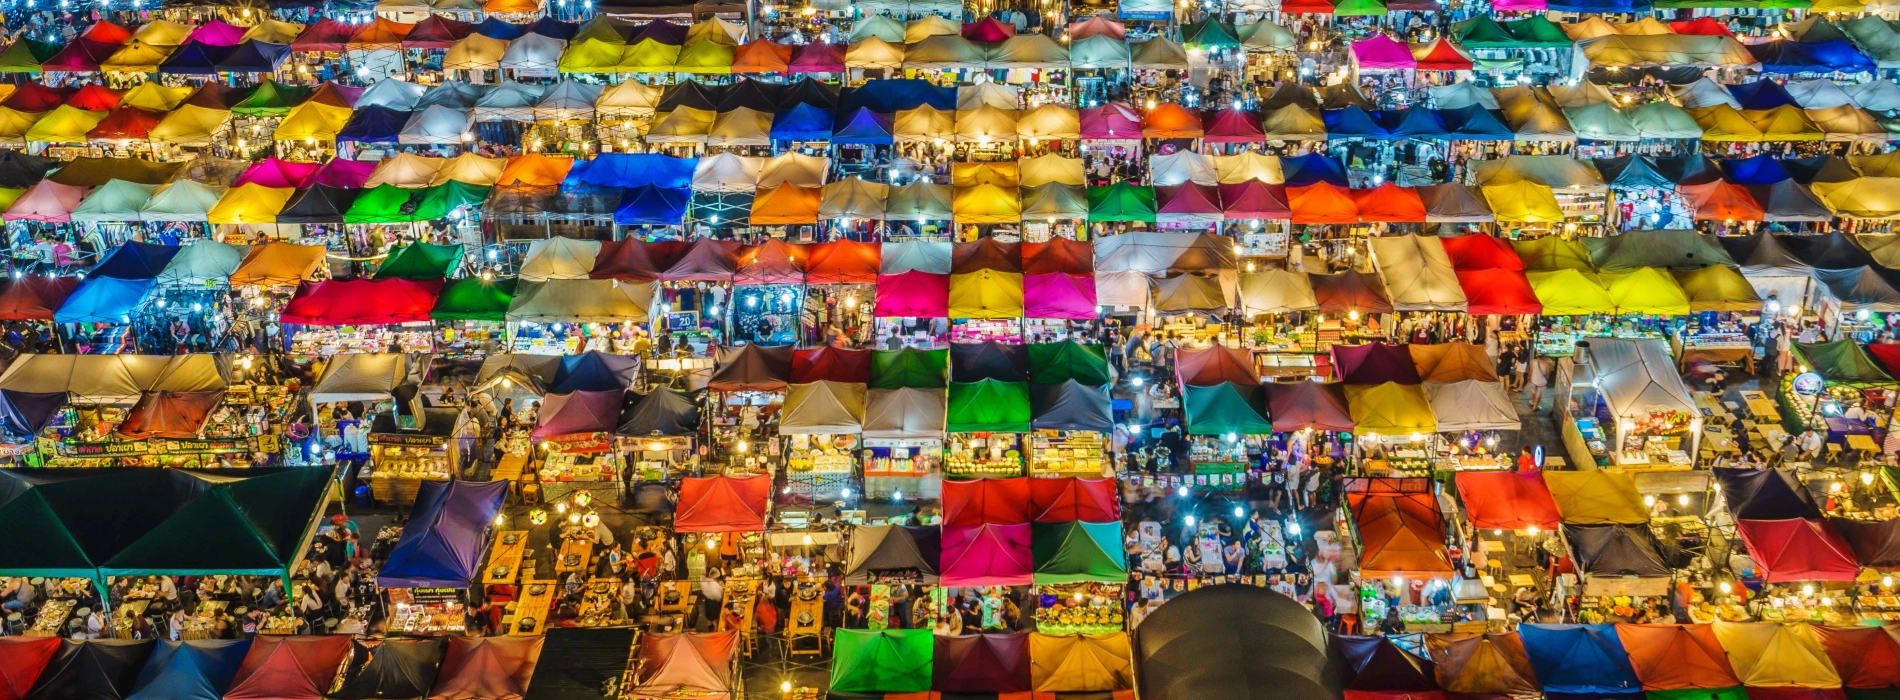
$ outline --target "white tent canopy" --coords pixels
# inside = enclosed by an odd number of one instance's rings
[[[350,353],[335,355],[325,367],[309,396],[313,404],[344,401],[375,401],[391,397],[391,393],[407,379],[410,372],[408,356],[400,353],[362,354]]]
[[[554,279],[587,279],[595,265],[601,246],[600,241],[558,237],[535,241],[530,245],[518,274],[521,282],[538,282]]]
[[[354,105],[354,109],[362,109],[373,106],[379,106],[398,111],[414,111],[429,88],[426,86],[394,78],[384,78],[365,90]]]
[[[1513,406],[1510,396],[1504,389],[1502,383],[1476,380],[1466,380],[1455,382],[1430,382],[1423,386],[1429,400],[1440,432],[1460,432],[1470,430],[1519,430],[1521,422]]]
[[[699,159],[691,183],[692,190],[696,192],[735,193],[749,193],[759,189],[759,181],[765,165],[765,158],[746,156],[725,152]]]
[[[518,121],[531,122],[535,120],[534,107],[546,93],[547,86],[508,81],[487,92],[475,105],[474,118],[478,121]]]
[[[1150,159],[1150,168],[1155,186],[1171,186],[1191,182],[1202,185],[1215,186],[1221,182],[1214,161],[1208,156],[1191,150],[1182,149],[1168,155],[1153,155]]]
[[[873,390],[869,392],[863,435],[867,439],[943,439],[947,409],[947,396],[945,390],[904,388],[892,390]]]
[[[866,413],[866,387],[862,384],[827,381],[791,385],[786,396],[783,413],[778,430],[782,434],[857,434],[862,432]]]
[[[470,112],[437,105],[433,105],[412,115],[398,135],[398,143],[416,145],[453,145],[463,143],[470,133],[472,122]]]
[[[1437,237],[1409,234],[1404,236],[1372,238],[1370,242],[1375,265],[1379,271],[1390,294],[1394,309],[1398,311],[1464,311],[1467,307],[1466,298],[1442,243]]]

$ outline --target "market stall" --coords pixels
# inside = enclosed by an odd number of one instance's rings
[[[498,513],[509,487],[506,482],[433,481],[422,484],[414,507],[393,550],[378,573],[376,584],[392,591],[391,629],[414,635],[453,635],[463,630],[465,593],[481,561],[486,531]],[[441,649],[438,644],[435,657],[439,662]]]
[[[1646,339],[1592,338],[1578,343],[1579,362],[1561,364],[1554,382],[1560,426],[1570,461],[1577,464],[1621,465],[1626,469],[1687,469],[1698,450],[1703,420],[1662,341]]]

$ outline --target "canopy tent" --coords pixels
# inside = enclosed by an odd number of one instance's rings
[[[1360,345],[1334,345],[1331,349],[1334,372],[1345,385],[1369,385],[1390,382],[1404,384],[1418,384],[1422,381],[1417,366],[1407,345],[1374,342]]]
[[[1521,639],[1516,633],[1491,633],[1481,634],[1455,633],[1426,637],[1426,647],[1432,658],[1441,688],[1448,692],[1478,694],[1523,696],[1539,694],[1536,676]]]
[[[1712,625],[1714,633],[1733,664],[1737,676],[1745,686],[1769,688],[1840,688],[1842,679],[1830,662],[1822,645],[1809,625],[1771,623],[1742,623],[1718,621]]]
[[[1121,526],[1119,522],[1093,523],[1068,521],[1064,522],[1037,522],[1032,525],[1032,556],[1034,564],[1034,580],[1038,585],[1088,582],[1119,583],[1128,580],[1121,542]]]
[[[1349,492],[1348,499],[1364,549],[1359,560],[1362,575],[1373,578],[1401,576],[1428,578],[1449,574],[1453,571],[1443,538],[1443,520],[1430,493],[1416,492]]]
[[[1700,270],[1672,273],[1690,303],[1691,313],[1708,311],[1729,312],[1755,311],[1762,307],[1762,301],[1756,290],[1747,279],[1732,267],[1723,265],[1712,265]]]
[[[542,636],[520,637],[509,636],[477,637],[449,637],[448,646],[429,697],[437,700],[519,697],[527,690],[546,639]]]
[[[1582,525],[1611,524],[1641,525],[1648,522],[1649,515],[1630,475],[1604,471],[1576,472],[1543,472],[1545,481],[1565,523]]]
[[[923,629],[888,630],[838,630],[835,641],[830,686],[834,693],[886,693],[926,692],[931,689],[934,649],[933,634]]]
[[[1057,384],[1072,380],[1088,386],[1099,386],[1111,382],[1110,370],[1102,346],[1070,340],[1060,342],[1031,344],[1027,346],[1028,380],[1036,384]]]
[[[1674,571],[1662,554],[1659,542],[1646,526],[1632,525],[1564,525],[1564,533],[1571,546],[1577,565],[1585,575],[1619,578],[1623,577],[1668,578]]]
[[[504,318],[509,322],[566,323],[640,323],[648,321],[657,283],[628,282],[615,279],[550,279],[543,282],[525,282],[519,284]]]
[[[1266,406],[1263,389],[1257,384],[1241,384],[1224,382],[1207,386],[1184,386],[1182,395],[1189,435],[1263,435],[1273,433],[1274,427],[1263,412]]]
[[[1897,383],[1860,344],[1849,338],[1820,343],[1792,343],[1792,349],[1796,357],[1804,367],[1812,367],[1827,383],[1858,388],[1893,386]]]
[[[1710,625],[1688,625],[1616,624],[1617,634],[1645,691],[1661,691],[1699,689],[1716,690],[1741,686],[1720,641]]]
[[[1251,317],[1260,314],[1310,311],[1318,308],[1318,302],[1310,281],[1305,273],[1276,268],[1252,273],[1243,273],[1238,278],[1238,299],[1241,312]]]
[[[230,640],[206,639],[187,641],[167,641],[158,643],[140,673],[127,700],[220,700],[251,646],[250,640]]]
[[[1737,520],[1737,528],[1752,558],[1765,569],[1764,580],[1773,583],[1807,581],[1854,581],[1860,572],[1851,547],[1823,521],[1802,519],[1781,519],[1777,520]],[[1734,654],[1734,650],[1725,639],[1724,646]],[[1748,679],[1748,672],[1741,672],[1744,681]],[[1801,683],[1785,683],[1782,685],[1805,685]],[[1838,685],[1838,677],[1833,684]]]
[[[1833,517],[1828,520],[1830,525],[1853,550],[1855,561],[1863,566],[1884,570],[1891,570],[1900,567],[1900,534],[1894,530],[1900,526],[1900,521],[1862,521]]]
[[[507,490],[506,481],[472,482],[458,480],[445,482],[429,481],[422,483],[408,522],[376,579],[378,586],[388,588],[467,588],[481,558],[487,528],[500,509]]]
[[[951,382],[949,386],[946,431],[952,433],[991,432],[1029,432],[1031,423],[1031,407],[1028,383],[986,378],[972,382]]]
[[[868,392],[866,418],[862,432],[867,439],[942,439],[947,411],[947,395],[941,390],[906,388],[873,389]]]
[[[1900,666],[1893,662],[1900,659],[1900,644],[1887,629],[1875,627],[1836,627],[1816,626],[1813,630],[1847,690],[1900,688]]]
[[[170,439],[198,439],[207,419],[223,400],[225,392],[221,390],[196,392],[145,392],[126,414],[115,430],[113,435],[127,439],[145,439],[155,437]]]
[[[403,279],[333,280],[304,283],[281,313],[279,318],[283,323],[325,326],[410,323],[427,321],[443,284],[440,280],[420,281]]]
[[[1461,472],[1456,475],[1457,490],[1474,528],[1521,530],[1532,527],[1553,532],[1561,522],[1557,504],[1539,472]]]
[[[1578,625],[1524,625],[1519,628],[1519,635],[1531,664],[1546,693],[1573,693],[1597,696],[1637,696],[1641,690],[1627,655],[1616,635],[1614,626],[1606,624]]]
[[[986,478],[946,482],[943,487],[943,522],[944,526],[1011,525],[1029,523],[1032,519],[1031,481],[1024,477]]]
[[[126,324],[130,323],[130,314],[142,304],[145,296],[157,285],[152,279],[126,280],[102,277],[82,282],[62,304],[54,315],[54,320],[59,323],[93,323]]]
[[[785,389],[792,372],[794,352],[791,346],[772,347],[749,344],[735,348],[722,348],[707,388],[716,391],[775,391]]]
[[[1145,618],[1136,634],[1141,697],[1150,700],[1184,700],[1213,697],[1254,700],[1277,697],[1292,700],[1317,700],[1342,697],[1336,658],[1330,652],[1331,643],[1320,623],[1292,598],[1259,587],[1232,584],[1203,587],[1180,596]]]
[[[1061,478],[1028,479],[1029,497],[1028,511],[1033,521],[1042,523],[1063,522],[1120,523],[1121,510],[1115,480],[1104,478]]]
[[[1386,636],[1332,635],[1332,641],[1346,665],[1349,679],[1346,683],[1347,697],[1358,699],[1383,696],[1388,693],[1425,692],[1437,690],[1430,662],[1400,647]]]
[[[1612,415],[1619,417],[1631,415],[1639,409],[1652,411],[1657,406],[1671,408],[1692,414],[1698,413],[1687,388],[1668,353],[1667,346],[1658,341],[1602,338],[1592,338],[1587,351],[1596,368],[1597,386]]]
[[[369,700],[383,698],[423,697],[434,684],[447,644],[447,637],[415,639],[384,639],[378,642],[359,641],[352,655],[363,660],[350,665],[340,686],[326,696],[334,700]]]
[[[1499,381],[1491,360],[1482,347],[1466,342],[1452,342],[1436,344],[1409,344],[1405,346],[1409,351],[1418,375],[1424,382],[1454,382],[1468,380],[1491,382]]]
[[[36,680],[60,649],[62,643],[59,637],[37,637],[11,636],[0,640],[0,696],[9,700],[19,700],[27,695]]]
[[[1289,384],[1273,383],[1264,386],[1268,408],[1276,429],[1282,432],[1309,429],[1324,431],[1353,432],[1354,426],[1342,385],[1311,382],[1298,382]]]
[[[912,348],[893,351],[873,351],[870,385],[871,389],[899,389],[903,388],[940,389],[947,387],[948,349],[927,350]]]
[[[1445,432],[1462,432],[1474,430],[1518,430],[1522,425],[1514,408],[1509,393],[1497,381],[1464,380],[1455,382],[1432,382],[1424,385],[1433,412],[1438,421],[1438,430]]]
[[[935,636],[933,687],[938,692],[967,693],[1027,693],[1030,683],[1029,632]]]
[[[809,383],[789,385],[779,429],[780,434],[856,434],[861,433],[865,415],[866,389],[864,384],[829,381],[818,381]]]
[[[1090,431],[1106,433],[1113,431],[1115,426],[1108,389],[1104,386],[1087,386],[1072,379],[1058,384],[1035,384],[1030,387],[1031,427],[1037,430]]]
[[[937,568],[941,554],[941,528],[934,526],[909,527],[892,525],[858,525],[851,530],[845,570],[845,585],[862,585],[876,583],[901,583],[933,585],[938,582]]]
[[[320,245],[300,245],[279,241],[273,241],[262,245],[253,246],[229,277],[231,286],[259,285],[282,286],[294,285],[311,278],[318,266],[325,261],[325,248]]]
[[[1033,582],[1034,570],[1031,545],[1031,523],[1005,524],[983,524],[961,526],[944,526],[943,531],[943,550],[940,568],[940,584],[947,586],[1004,586],[1029,585]]]
[[[1132,692],[1134,681],[1131,646],[1128,633],[1057,635],[1032,632],[1030,638],[1031,685],[1037,693],[1095,693]]]
[[[1375,275],[1349,270],[1344,272],[1328,274],[1309,273],[1308,279],[1313,288],[1319,312],[1328,314],[1347,315],[1354,313],[1391,313],[1394,309],[1381,280]]]
[[[681,483],[679,505],[673,525],[676,532],[691,533],[759,532],[764,530],[771,492],[770,476],[755,476],[745,477],[718,476],[701,478],[688,477]]]
[[[130,694],[140,669],[146,662],[154,647],[152,640],[93,639],[64,641],[26,698],[124,698]]]
[[[575,390],[549,394],[537,417],[531,437],[537,439],[561,436],[611,432],[618,424],[618,417],[625,390],[620,388],[606,388],[597,390]]]
[[[625,395],[629,405],[622,409],[618,426],[614,431],[616,435],[633,437],[662,436],[690,436],[698,431],[700,420],[699,407],[696,396],[670,390],[655,389],[646,393],[630,392]]]
[[[1382,434],[1391,436],[1427,434],[1437,432],[1438,424],[1429,399],[1420,385],[1388,382],[1374,385],[1346,385],[1345,392],[1357,433],[1373,436]]]

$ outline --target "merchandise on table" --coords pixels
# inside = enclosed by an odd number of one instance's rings
[[[1023,476],[1024,471],[1024,456],[1021,450],[1022,434],[1010,433],[984,433],[950,434],[944,469],[945,476],[963,478]]]
[[[291,337],[289,352],[293,354],[331,356],[343,353],[390,353],[393,346],[401,352],[424,353],[434,352],[434,327],[430,324],[404,324],[400,325],[350,326],[301,326]]]
[[[1102,433],[1089,431],[1068,431],[1038,430],[1031,434],[1031,475],[1099,477],[1112,475],[1112,463],[1106,451],[1106,439]]]
[[[387,588],[389,601],[392,607],[388,628],[390,632],[422,636],[458,635],[464,633],[466,622],[462,590],[441,588]]]

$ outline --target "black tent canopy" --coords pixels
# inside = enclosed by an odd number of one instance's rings
[[[1422,691],[1438,689],[1431,662],[1406,651],[1384,636],[1337,635],[1333,639],[1350,673],[1346,690],[1375,691]]]
[[[426,638],[422,639],[387,639],[373,646],[359,642],[355,645],[347,674],[340,688],[326,696],[333,700],[373,700],[395,698],[421,698],[429,695],[446,649],[446,638]]]
[[[1900,520],[1866,521],[1835,517],[1830,519],[1836,530],[1852,549],[1858,564],[1879,569],[1900,568]]]
[[[361,190],[334,187],[318,184],[306,189],[298,190],[276,217],[276,222],[302,224],[332,223],[339,224],[344,222],[344,217]]]
[[[1564,530],[1578,565],[1585,573],[1598,576],[1617,577],[1633,576],[1648,578],[1665,578],[1672,575],[1672,569],[1665,560],[1660,543],[1646,525],[1636,526],[1614,524],[1596,525],[1566,525]]]
[[[1115,429],[1108,386],[1091,387],[1071,379],[1060,384],[1031,386],[1032,429],[1110,432]]]
[[[99,639],[87,641],[66,640],[26,696],[26,700],[116,700],[129,694],[154,645],[152,640]]]
[[[1298,602],[1279,593],[1249,585],[1227,584],[1201,588],[1182,595],[1148,616],[1134,632],[1139,696],[1145,700],[1335,700],[1344,694],[1339,682],[1340,671],[1330,640],[1316,617]]]
[[[531,683],[524,694],[524,700],[562,700],[599,697],[609,684],[617,685],[625,674],[634,642],[634,630],[626,628],[551,628],[545,635],[546,640]]]
[[[951,344],[950,349],[951,382],[973,382],[989,379],[1006,382],[1020,382],[1028,379],[1029,367],[1027,345],[1007,345],[992,341],[983,343],[961,344]]]
[[[697,392],[691,394],[657,388],[648,393],[627,392],[627,405],[623,406],[616,434],[629,437],[662,436],[687,436],[697,432],[700,422]]]
[[[851,535],[845,584],[850,585],[895,582],[935,585],[939,579],[937,564],[941,555],[941,528],[934,526],[907,526],[882,525],[854,527]]]
[[[1712,471],[1722,488],[1722,494],[1732,517],[1737,520],[1766,520],[1819,518],[1820,511],[1812,495],[1790,471],[1773,469],[1765,470],[1726,468],[1716,468]]]

